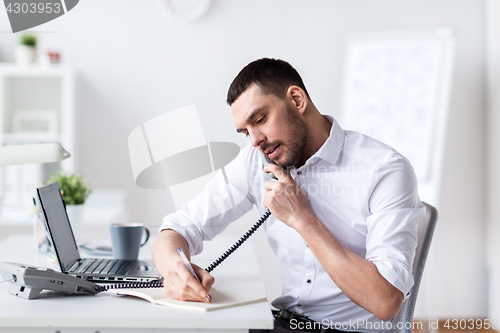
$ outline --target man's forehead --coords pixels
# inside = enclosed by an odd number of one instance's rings
[[[260,89],[257,85],[254,84],[248,88],[235,100],[231,106],[232,113],[235,120],[242,118],[240,121],[244,121],[253,110],[260,107],[260,102],[262,95]]]
[[[248,86],[248,88],[243,91],[233,103],[232,106],[236,106],[236,108],[240,109],[242,105],[247,104],[256,100],[263,96],[262,90],[260,86],[256,83],[252,83],[252,84]]]
[[[252,84],[235,100],[231,106],[233,114],[233,116],[237,113],[250,113],[254,110],[258,108],[263,108],[268,106],[281,100],[282,99],[271,93],[264,92],[257,84]]]

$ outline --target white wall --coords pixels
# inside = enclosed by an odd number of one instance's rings
[[[83,172],[95,188],[123,189],[128,190],[131,219],[158,226],[162,217],[173,208],[162,191],[143,190],[135,187],[128,158],[127,137],[134,128],[150,118],[181,106],[196,103],[208,141],[231,141],[243,145],[247,140],[235,132],[229,108],[224,103],[227,88],[238,71],[250,61],[263,56],[279,57],[291,62],[301,73],[315,103],[324,114],[338,115],[345,36],[352,32],[429,28],[449,26],[457,31],[458,40],[444,168],[439,222],[433,246],[437,264],[436,295],[430,295],[436,317],[480,317],[486,315],[486,298],[484,290],[483,250],[483,129],[483,1],[473,0],[370,0],[332,1],[264,0],[254,1],[214,0],[206,18],[186,25],[164,14],[159,1],[106,0],[83,0],[69,13],[36,29],[40,33],[40,49],[60,49],[65,63],[72,65],[78,74],[77,95],[77,137],[74,155],[77,172]],[[0,61],[12,61],[16,37],[9,34],[0,34]],[[0,13],[0,31],[8,31],[9,27],[5,13]]]
[[[487,265],[489,272],[488,291],[488,317],[494,319],[500,319],[500,263],[498,255],[500,252],[500,245],[498,241],[500,238],[500,225],[498,221],[500,217],[497,204],[500,200],[500,176],[498,172],[500,168],[500,132],[497,130],[500,125],[500,76],[500,23],[496,14],[500,11],[500,1],[488,0],[485,7],[486,19],[486,61],[487,95],[487,112],[486,116],[487,144],[486,148],[487,158],[485,178],[487,179],[486,188],[487,207],[486,211],[487,225],[486,229],[487,253]]]

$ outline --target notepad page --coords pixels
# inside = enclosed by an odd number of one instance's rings
[[[210,292],[211,299],[211,303],[193,302],[185,302],[166,298],[157,300],[154,302],[157,304],[200,311],[209,311],[227,308],[249,304],[266,301],[266,297],[261,295],[251,294],[225,290],[216,290]]]
[[[191,310],[202,311],[209,311],[227,308],[249,304],[266,301],[266,297],[264,295],[244,293],[230,290],[211,290],[210,293],[212,303],[193,302],[189,302],[174,300],[165,297],[165,292],[163,288],[150,288],[146,289],[117,289],[108,291],[113,294],[134,296],[142,298],[156,304]]]

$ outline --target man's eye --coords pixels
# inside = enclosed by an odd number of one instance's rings
[[[265,117],[260,117],[262,118],[258,119],[256,123],[259,124],[263,122]]]
[[[245,136],[248,137],[249,137],[249,133],[246,133]]]

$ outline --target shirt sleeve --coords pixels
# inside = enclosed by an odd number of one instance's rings
[[[382,276],[390,283],[403,293],[406,300],[414,283],[412,269],[417,243],[417,222],[425,215],[425,208],[419,199],[417,181],[414,171],[408,160],[396,152],[384,163],[377,167],[374,175],[373,188],[369,201],[370,216],[367,218],[366,259],[374,263]]]
[[[249,191],[247,176],[249,161],[248,146],[246,146],[235,159],[224,168],[226,175],[219,170],[216,176],[207,183],[204,191],[188,202],[180,210],[165,217],[161,226],[159,232],[166,229],[173,229],[185,238],[189,246],[191,256],[201,252],[203,248],[203,241],[212,239],[223,231],[231,223],[252,209],[253,203]]]

